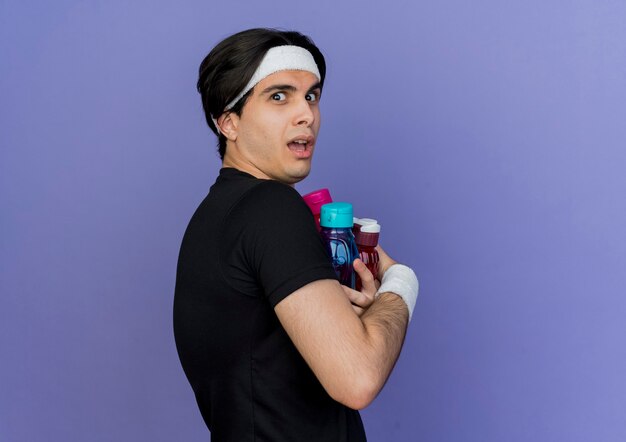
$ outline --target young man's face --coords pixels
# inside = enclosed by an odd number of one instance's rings
[[[320,125],[319,99],[321,91],[316,76],[307,71],[281,71],[268,76],[255,86],[242,111],[241,116],[231,115],[236,135],[235,140],[230,140],[226,152],[227,157],[235,160],[235,165],[258,178],[273,179],[289,184],[294,184],[305,178],[310,171],[313,152]]]

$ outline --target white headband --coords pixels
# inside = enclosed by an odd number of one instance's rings
[[[272,74],[280,71],[293,70],[308,71],[315,75],[320,82],[321,76],[317,65],[313,57],[309,51],[299,46],[289,45],[271,47],[267,52],[248,83],[236,97],[225,107],[224,111],[228,111],[249,91],[262,80]],[[216,119],[212,118],[218,133],[220,132]]]

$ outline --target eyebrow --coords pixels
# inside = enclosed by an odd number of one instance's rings
[[[278,84],[276,85],[272,85],[268,87],[261,91],[260,95],[264,95],[277,90],[294,92],[298,89],[295,86],[287,84]],[[322,83],[318,82],[311,86],[307,92],[308,93],[317,89],[321,89],[321,84]]]
[[[316,83],[310,87],[307,93],[309,93],[317,89],[319,89],[321,93],[322,86],[321,88],[321,82],[318,82]]]

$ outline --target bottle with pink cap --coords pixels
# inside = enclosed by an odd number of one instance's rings
[[[309,193],[303,196],[304,201],[308,206],[313,214],[318,231],[321,231],[320,222],[321,208],[324,204],[333,203],[329,190],[327,188],[323,188]]]

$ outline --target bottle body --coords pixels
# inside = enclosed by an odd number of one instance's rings
[[[359,252],[357,248],[351,228],[331,228],[322,226],[320,234],[330,257],[336,274],[341,284],[356,289],[356,275],[353,268],[353,261],[359,256]]]
[[[375,279],[378,279],[378,269],[379,255],[374,247],[364,246],[358,246],[359,257],[364,263],[373,275]],[[356,279],[356,290],[361,290],[362,286],[360,279],[357,274]]]
[[[364,263],[376,279],[378,279],[378,269],[379,255],[376,249],[378,242],[380,231],[380,226],[376,220],[367,219],[367,220],[363,219],[359,221],[359,227],[356,231],[355,236],[355,240],[359,253],[359,257]],[[360,279],[357,274],[356,283],[356,289],[360,291],[362,287]]]
[[[325,245],[335,271],[340,283],[354,289],[356,286],[356,279],[353,266],[353,262],[358,256],[358,251],[352,230],[353,224],[353,209],[351,203],[339,202],[327,203],[321,207],[320,223],[321,227],[320,235]]]

